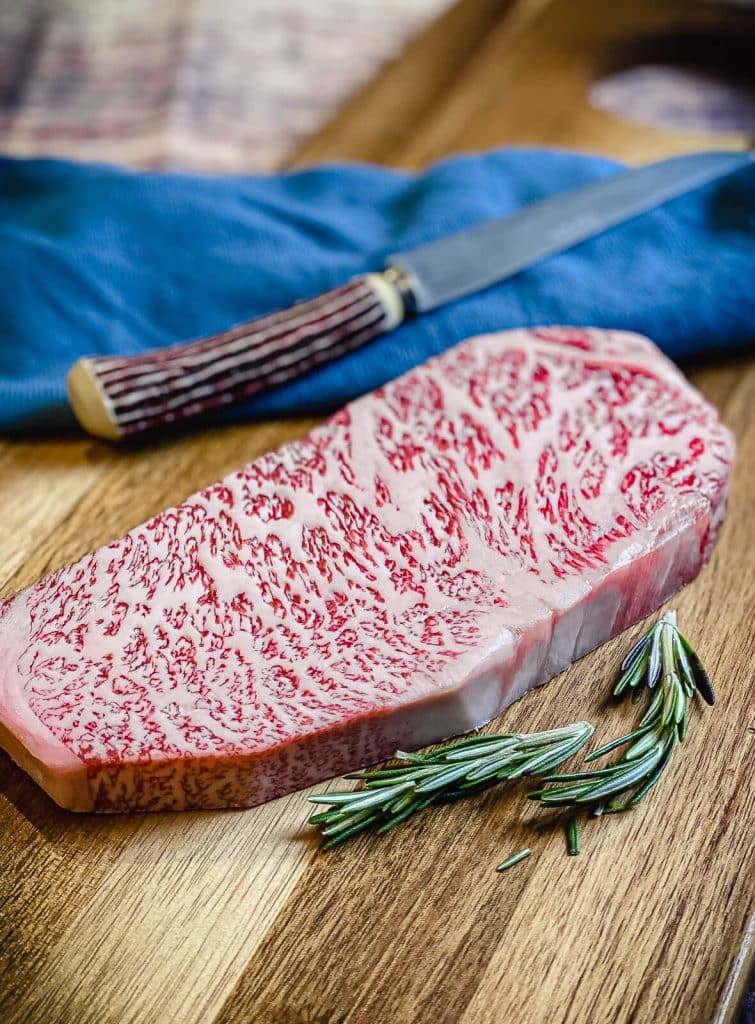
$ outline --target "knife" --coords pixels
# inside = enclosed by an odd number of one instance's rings
[[[387,333],[408,319],[493,285],[540,261],[703,185],[741,169],[755,160],[755,152],[705,152],[670,159],[614,175],[528,205],[515,213],[387,257],[383,270],[363,275],[320,296],[207,337],[128,357],[86,357],[77,362],[68,375],[69,400],[79,422],[90,434],[111,440],[124,440],[228,406],[308,372]]]

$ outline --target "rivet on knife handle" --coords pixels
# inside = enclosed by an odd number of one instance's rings
[[[111,440],[127,439],[245,399],[262,390],[285,382],[363,345],[400,324],[408,313],[410,296],[400,274],[390,268],[382,274],[368,274],[331,291],[278,312],[198,340],[129,357],[91,357],[78,360],[68,375],[69,400],[79,423],[91,434]]]

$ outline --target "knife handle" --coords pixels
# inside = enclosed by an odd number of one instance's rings
[[[230,406],[260,391],[284,383],[357,348],[401,324],[411,307],[411,294],[400,271],[390,268],[382,273],[368,274],[308,301],[197,340],[126,357],[86,357],[77,362],[68,375],[69,400],[78,421],[90,434],[110,440],[123,440],[187,420],[217,408]]]

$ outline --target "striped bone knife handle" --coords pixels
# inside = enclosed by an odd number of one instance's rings
[[[68,375],[69,401],[80,424],[91,434],[110,440],[126,440],[237,403],[263,390],[284,383],[357,348],[400,325],[411,307],[411,295],[399,272],[390,267],[382,273],[367,274],[315,298],[205,338],[131,356],[88,357],[78,361]]]

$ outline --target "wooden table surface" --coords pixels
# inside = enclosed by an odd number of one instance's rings
[[[697,370],[690,376],[735,432],[739,446],[729,517],[709,568],[673,602],[717,684],[719,706],[694,712],[688,743],[651,799],[633,814],[594,820],[583,831],[583,855],[569,858],[560,824],[509,790],[427,813],[382,839],[363,837],[324,856],[303,823],[308,812],[303,792],[248,811],[100,817],[63,813],[0,753],[0,1021],[42,1024],[372,1022],[485,1023],[731,1021],[751,957],[755,826],[753,793],[755,613],[755,359],[744,359]],[[585,85],[605,46],[638,27],[661,25],[676,17],[711,18],[681,3],[464,0],[355,100],[299,155],[299,164],[330,157],[370,158],[413,168],[449,152],[520,142],[585,148],[637,162],[708,145],[741,147],[747,140],[663,133],[596,112],[586,103]],[[127,452],[79,438],[0,442],[0,594],[10,594],[276,445],[302,433],[309,423],[286,422],[209,429]],[[584,717],[597,722],[602,737],[624,728],[627,711],[606,705],[607,682],[630,637],[610,643],[504,713],[491,728],[526,731]],[[494,864],[525,844],[534,855],[508,874],[495,874]]]

